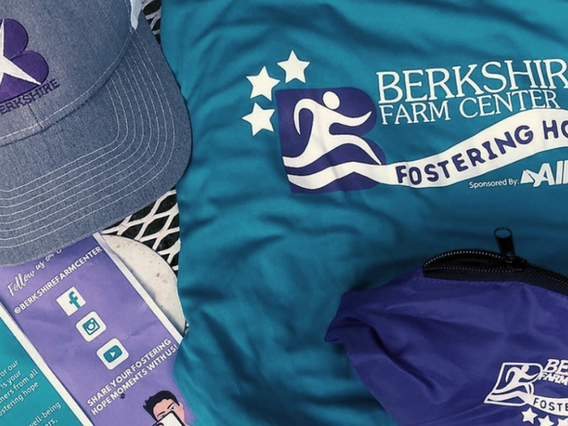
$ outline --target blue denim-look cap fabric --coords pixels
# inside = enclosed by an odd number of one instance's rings
[[[108,226],[144,207],[175,185],[188,163],[191,150],[191,133],[187,111],[175,80],[148,25],[140,13],[140,3],[126,0],[94,0],[87,2],[44,0],[20,2],[11,0],[0,4],[0,265],[8,265],[28,261],[66,246]]]

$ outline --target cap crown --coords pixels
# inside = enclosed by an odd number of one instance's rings
[[[138,0],[91,0],[84,2],[53,0],[8,0],[0,3],[0,145],[4,145],[41,131],[76,109],[103,85],[120,61],[129,44],[140,9]]]

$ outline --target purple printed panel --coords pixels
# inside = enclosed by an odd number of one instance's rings
[[[188,426],[196,420],[182,396],[173,378],[173,364],[181,336],[161,314],[129,272],[109,255],[108,249],[101,238],[90,237],[64,250],[25,265],[0,268],[0,299],[51,368],[96,426],[133,425],[150,426],[172,409]]]

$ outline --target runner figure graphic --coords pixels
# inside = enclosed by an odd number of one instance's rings
[[[295,157],[283,156],[284,165],[288,167],[304,167],[312,163],[339,147],[349,145],[357,146],[368,155],[376,165],[383,164],[365,139],[353,133],[335,133],[331,131],[334,125],[341,125],[352,128],[360,127],[370,119],[373,111],[369,111],[362,115],[351,117],[337,111],[341,104],[339,96],[334,91],[326,91],[323,96],[323,105],[312,99],[306,98],[299,100],[294,109],[294,124],[297,134],[302,136],[302,129],[300,117],[301,112],[307,110],[312,114],[311,125],[311,132],[306,146],[303,152]]]
[[[534,394],[534,386],[533,382],[540,373],[532,374],[528,374],[529,367],[531,366],[526,364],[519,367],[511,367],[507,372],[505,377],[506,383],[502,388],[494,390],[493,394],[505,394],[515,390],[521,389],[528,394]]]
[[[524,405],[529,397],[534,395],[534,384],[543,369],[539,364],[507,363],[503,364],[503,365],[497,381],[492,391],[486,398],[486,403],[490,403],[506,405]]]

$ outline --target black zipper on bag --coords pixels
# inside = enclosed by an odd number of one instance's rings
[[[436,256],[424,263],[422,268],[424,276],[431,278],[465,281],[519,281],[545,288],[568,296],[568,277],[559,274],[529,263],[524,259],[516,255],[514,245],[512,232],[508,228],[500,227],[495,230],[494,234],[499,248],[499,252],[477,249],[462,249],[446,252]]]

